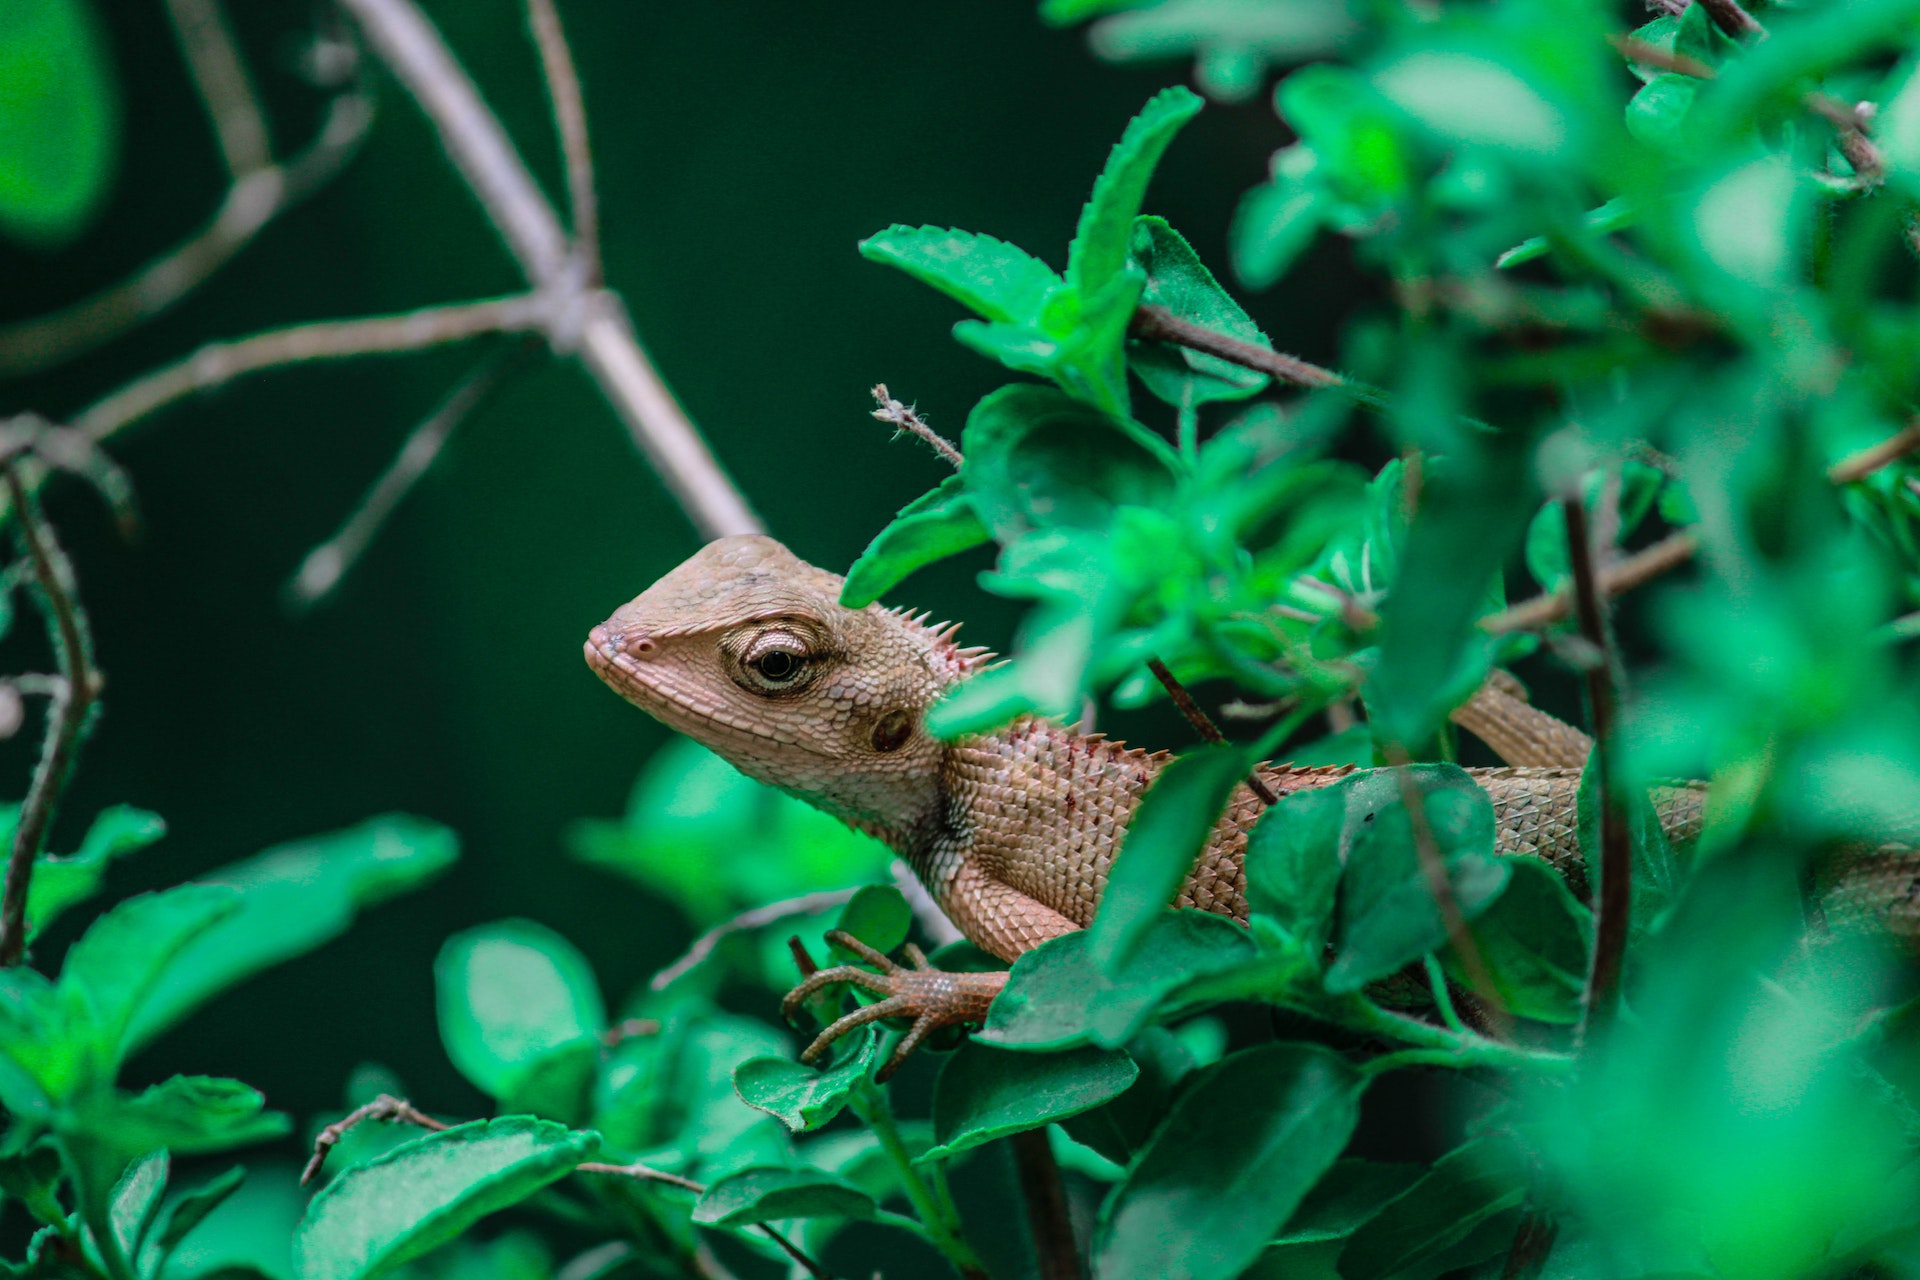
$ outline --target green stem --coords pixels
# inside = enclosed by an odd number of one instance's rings
[[[1376,1068],[1371,1063],[1366,1070],[1386,1070],[1416,1062],[1460,1069],[1483,1067],[1541,1075],[1564,1076],[1572,1073],[1574,1061],[1569,1055],[1529,1049],[1490,1040],[1470,1032],[1457,1032],[1382,1009],[1357,995],[1329,1002],[1320,1012],[1354,1028],[1397,1039],[1413,1047],[1407,1052],[1389,1054],[1374,1061],[1387,1064]]]
[[[1470,1034],[1459,1016],[1452,1000],[1447,979],[1441,966],[1433,954],[1429,953],[1423,961],[1437,1008],[1447,1027],[1454,1032],[1463,1036]]]
[[[952,1213],[950,1196],[945,1206],[914,1165],[897,1126],[884,1087],[865,1079],[849,1098],[855,1113],[874,1133],[882,1149],[895,1168],[904,1191],[925,1230],[927,1240],[968,1280],[988,1280],[984,1267],[963,1238],[957,1214]]]
[[[1197,457],[1198,412],[1197,406],[1190,404],[1178,407],[1177,436],[1179,449],[1183,456],[1190,458]]]

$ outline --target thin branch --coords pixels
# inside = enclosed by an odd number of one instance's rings
[[[165,312],[207,280],[250,243],[273,220],[327,184],[347,163],[368,131],[373,112],[370,97],[356,91],[332,100],[320,131],[308,148],[284,165],[255,170],[237,180],[210,221],[189,238],[146,264],[126,280],[52,313],[0,328],[0,377],[20,376],[70,360],[107,343],[139,323]]]
[[[1600,887],[1595,902],[1594,936],[1578,1040],[1583,1044],[1610,1025],[1617,1014],[1631,904],[1631,838],[1614,768],[1614,710],[1613,663],[1600,584],[1594,566],[1594,549],[1581,496],[1577,491],[1562,499],[1579,631],[1590,651],[1584,670],[1594,742],[1594,767],[1599,800]]]
[[[882,383],[872,387],[871,394],[880,407],[872,412],[871,416],[896,427],[896,438],[899,433],[910,433],[925,441],[938,454],[957,470],[963,466],[964,458],[960,450],[950,441],[933,430],[917,413],[917,406],[909,406],[891,397],[886,384]]]
[[[73,569],[23,479],[17,462],[5,468],[4,479],[23,551],[31,564],[41,609],[60,673],[48,713],[48,726],[39,760],[18,817],[0,899],[0,967],[17,966],[25,956],[26,908],[35,861],[42,851],[55,809],[96,708],[103,681],[94,664],[89,626],[77,598]]]
[[[891,879],[910,907],[923,933],[936,949],[964,940],[964,936],[942,909],[924,884],[903,859],[895,858],[890,865]]]
[[[1611,34],[1607,38],[1609,44],[1629,61],[1668,72],[1702,80],[1712,80],[1718,77],[1713,67],[1690,56],[1669,51],[1634,37],[1620,34]]]
[[[598,206],[581,83],[553,0],[527,0],[529,22],[542,62],[544,77],[554,112],[567,178],[573,242],[586,284],[597,286],[601,280]]]
[[[1158,341],[1193,349],[1243,367],[1267,374],[1281,381],[1309,387],[1352,386],[1349,380],[1336,373],[1295,357],[1231,337],[1181,319],[1165,308],[1144,303],[1136,309],[1129,325],[1129,336],[1146,341]]]
[[[737,933],[753,931],[795,916],[815,914],[849,902],[858,890],[842,889],[807,894],[758,907],[741,913],[703,933],[680,958],[654,975],[649,984],[650,991],[662,991],[706,960],[724,939]]]
[[[138,420],[179,399],[218,388],[238,378],[265,370],[319,360],[406,353],[495,333],[539,331],[545,326],[548,310],[545,298],[523,294],[475,302],[434,307],[403,314],[319,322],[272,330],[238,340],[208,344],[183,360],[149,373],[83,410],[70,424],[96,442],[112,436]]]
[[[255,87],[238,50],[236,39],[218,0],[167,0],[167,7],[191,74],[207,109],[228,171],[236,181],[273,163],[265,115]]]
[[[391,464],[331,538],[317,546],[305,558],[284,592],[290,608],[307,610],[325,598],[362,556],[388,518],[437,459],[454,429],[480,406],[513,372],[519,370],[540,347],[534,339],[525,339],[489,354],[409,435]]]
[[[313,1153],[300,1178],[300,1185],[307,1186],[320,1173],[330,1153],[351,1129],[364,1122],[374,1120],[402,1123],[435,1132],[443,1131],[453,1127],[421,1112],[408,1101],[382,1093],[370,1102],[354,1110],[338,1121],[325,1127],[316,1138]]]
[[[1047,1128],[1023,1130],[1012,1135],[1013,1154],[1033,1236],[1040,1280],[1080,1280],[1083,1274],[1071,1226],[1064,1187],[1056,1160],[1051,1149]]]
[[[1836,485],[1858,481],[1899,459],[1920,450],[1920,424],[1909,426],[1885,440],[1850,455],[1830,467],[1827,472],[1828,479]]]
[[[680,1175],[657,1169],[643,1163],[620,1165],[598,1162],[587,1162],[575,1166],[575,1172],[627,1177],[679,1187],[697,1194],[705,1194],[706,1185]],[[831,1275],[824,1267],[768,1223],[755,1224],[760,1231],[817,1280],[831,1280]]]
[[[1501,1273],[1501,1280],[1536,1280],[1551,1255],[1558,1236],[1559,1224],[1554,1218],[1538,1210],[1529,1210],[1522,1216]]]
[[[1184,686],[1158,658],[1148,657],[1146,665],[1167,692],[1176,706],[1205,741],[1214,745],[1227,745],[1227,739]],[[1268,806],[1278,803],[1278,796],[1258,773],[1248,774],[1247,785]]]
[[[1755,19],[1735,0],[1692,0],[1702,6],[1727,35],[1737,39],[1747,36],[1765,38],[1768,34],[1767,29]]]
[[[582,289],[566,235],[500,124],[435,29],[412,0],[341,0],[381,57],[435,125],[444,148],[532,285],[570,305],[558,307],[546,330],[557,351],[576,354],[629,429],[630,434],[697,528],[708,537],[761,532],[764,528],[670,392],[641,347],[620,300],[605,289]]]
[[[1698,540],[1692,532],[1682,529],[1603,570],[1598,574],[1597,589],[1602,596],[1609,598],[1625,593],[1688,562],[1698,549]],[[1494,634],[1541,629],[1566,618],[1574,611],[1574,591],[1571,587],[1555,592],[1545,593],[1483,618],[1478,625],[1483,631]]]

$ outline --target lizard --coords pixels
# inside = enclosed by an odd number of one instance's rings
[[[997,732],[940,741],[924,728],[924,713],[947,689],[995,660],[985,649],[959,646],[955,627],[875,603],[856,610],[839,604],[843,578],[807,563],[769,536],[739,535],[713,541],[591,630],[584,649],[588,666],[627,701],[706,745],[742,771],[877,837],[904,858],[963,936],[1006,963],[1051,939],[1089,924],[1132,813],[1170,754],[1142,750],[1038,716],[1024,715]],[[1589,736],[1528,703],[1517,681],[1498,671],[1453,717],[1509,763],[1466,771],[1493,801],[1498,854],[1534,854],[1570,876],[1582,872],[1577,836],[1578,778],[1592,744]],[[841,941],[879,972],[844,964],[812,973],[784,1000],[787,1015],[829,982],[850,982],[881,998],[828,1025],[801,1056],[812,1062],[842,1033],[886,1017],[912,1020],[882,1072],[889,1075],[934,1029],[983,1022],[1008,973],[942,972],[909,944],[905,967],[841,934]],[[1243,781],[1211,831],[1174,905],[1248,920],[1242,854],[1266,803]],[[1879,915],[1908,938],[1920,937],[1920,850],[1888,844],[1861,860],[1826,894],[1828,911]],[[1676,849],[1693,845],[1704,826],[1705,783],[1682,782],[1651,789],[1658,818]],[[1351,766],[1294,767],[1285,763],[1256,765],[1256,774],[1275,796],[1330,784],[1354,772]]]

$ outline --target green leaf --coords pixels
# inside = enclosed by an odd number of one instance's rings
[[[98,893],[110,861],[148,846],[163,837],[167,828],[158,814],[123,805],[100,810],[77,851],[68,857],[43,856],[36,864],[27,904],[29,942],[66,910]],[[19,805],[0,808],[0,846],[9,845],[18,819]]]
[[[878,1030],[870,1026],[845,1039],[855,1047],[838,1055],[825,1071],[778,1056],[756,1057],[740,1064],[732,1073],[733,1089],[745,1104],[774,1116],[795,1133],[818,1129],[839,1115],[856,1089],[870,1076],[879,1039]]]
[[[1537,159],[1563,158],[1569,148],[1576,122],[1524,76],[1499,61],[1468,50],[1424,49],[1410,52],[1386,64],[1372,78],[1378,92],[1449,143],[1497,148]]]
[[[1644,789],[1623,785],[1620,805],[1627,818],[1631,861],[1630,946],[1656,928],[1679,894],[1682,872],[1651,797]],[[1601,884],[1603,863],[1599,826],[1598,772],[1591,756],[1581,775],[1577,801],[1577,835],[1593,899],[1597,902]]]
[[[1275,162],[1275,180],[1323,184],[1362,217],[1372,216],[1404,200],[1413,185],[1411,163],[1400,135],[1401,120],[1370,83],[1352,68],[1320,63],[1293,72],[1275,90],[1275,108],[1309,146],[1282,152]]]
[[[1412,1164],[1385,1164],[1353,1159],[1336,1162],[1306,1196],[1275,1243],[1299,1243],[1345,1239],[1415,1184],[1426,1172],[1421,1166]]]
[[[133,1030],[149,998],[157,995],[171,967],[193,941],[240,910],[240,897],[231,887],[210,884],[185,886],[129,898],[98,919],[66,954],[59,983],[59,995],[73,1026],[85,1026],[92,1040],[92,1058],[99,1080],[111,1080],[123,1056],[138,1042]]]
[[[1063,1132],[1113,1166],[1124,1168],[1148,1142],[1166,1114],[1182,1081],[1196,1068],[1196,1061],[1179,1035],[1165,1027],[1147,1027],[1127,1042],[1126,1051],[1139,1072],[1133,1084],[1111,1101],[1060,1122]]]
[[[1347,793],[1330,787],[1293,790],[1264,811],[1248,837],[1244,864],[1250,915],[1279,929],[1303,960],[1317,968],[1332,933],[1335,895],[1342,869],[1343,833],[1347,818]]]
[[[1337,994],[1355,991],[1438,949],[1449,933],[1418,848],[1420,841],[1404,798],[1408,785],[1420,796],[1433,853],[1444,867],[1451,893],[1464,920],[1474,920],[1503,890],[1512,868],[1493,854],[1494,820],[1490,799],[1461,769],[1450,765],[1424,765],[1362,774],[1326,789],[1341,792],[1347,806],[1339,847],[1343,871],[1335,944],[1338,955],[1325,975],[1326,990]]]
[[[991,535],[972,507],[963,478],[955,474],[899,511],[894,520],[879,533],[847,572],[839,603],[848,608],[864,608],[919,568],[990,541]]]
[[[65,1175],[58,1148],[50,1139],[43,1139],[21,1150],[0,1157],[0,1191],[20,1202],[35,1219],[44,1224],[65,1226],[68,1211],[60,1204],[57,1190]]]
[[[1506,889],[1474,922],[1473,939],[1502,1006],[1511,1014],[1546,1022],[1571,1023],[1579,1020],[1589,955],[1592,924],[1591,913],[1574,898],[1561,875],[1545,864],[1528,857],[1516,856],[1502,859],[1512,871]],[[1471,979],[1451,945],[1439,954],[1444,968],[1460,985],[1471,988]]]
[[[1384,1280],[1463,1241],[1480,1223],[1522,1202],[1528,1190],[1528,1174],[1524,1164],[1508,1146],[1485,1138],[1459,1147],[1435,1163],[1430,1172],[1355,1231],[1341,1255],[1338,1266],[1343,1280]]]
[[[1267,289],[1279,281],[1326,223],[1328,199],[1321,184],[1282,168],[1269,182],[1253,186],[1243,195],[1235,211],[1229,232],[1229,251],[1235,274],[1248,289]]]
[[[1266,349],[1271,346],[1253,319],[1225,292],[1185,239],[1162,218],[1142,216],[1134,220],[1131,244],[1131,259],[1146,274],[1146,286],[1140,302],[1164,307],[1177,318]],[[1149,391],[1167,403],[1187,409],[1212,401],[1243,399],[1267,387],[1270,377],[1188,348],[1161,343],[1136,343],[1129,348],[1129,364]]]
[[[110,1227],[123,1253],[130,1257],[135,1257],[158,1208],[166,1187],[169,1171],[169,1159],[166,1150],[155,1150],[129,1167],[114,1188],[110,1208]]]
[[[514,1075],[509,1091],[499,1099],[499,1111],[504,1114],[530,1114],[572,1125],[584,1124],[591,1115],[591,1095],[603,1055],[604,1044],[597,1038],[582,1038],[536,1056]]]
[[[1102,969],[1115,974],[1135,958],[1154,920],[1170,907],[1233,792],[1246,778],[1252,763],[1250,748],[1231,746],[1201,746],[1167,763],[1153,780],[1126,827],[1122,843],[1112,863],[1089,931],[1091,956]]]
[[[936,1083],[933,1106],[935,1146],[919,1158],[924,1161],[949,1158],[986,1142],[1084,1113],[1117,1097],[1135,1082],[1140,1068],[1121,1050],[1086,1047],[1042,1054],[1013,1052],[970,1040],[946,1060]]]
[[[177,1199],[163,1211],[153,1234],[155,1245],[162,1259],[235,1192],[246,1178],[247,1170],[242,1166],[232,1166]]]
[[[1662,74],[1645,84],[1628,103],[1625,114],[1625,126],[1635,138],[1649,146],[1665,152],[1680,152],[1687,146],[1686,121],[1694,102],[1701,82],[1692,77],[1676,74]]]
[[[595,1153],[598,1136],[524,1116],[474,1122],[428,1135],[340,1175],[314,1197],[294,1236],[294,1267],[299,1280],[361,1280],[420,1255],[456,1237],[481,1218],[519,1202],[567,1174]]]
[[[933,227],[914,228],[896,224],[861,241],[858,251],[867,259],[896,267],[953,298],[990,321],[1020,324],[1035,324],[1050,292],[1061,284],[1060,277],[1046,265],[1016,247],[985,235]]]
[[[264,1111],[265,1096],[240,1081],[213,1077],[176,1075],[135,1095],[116,1090],[87,1094],[60,1123],[66,1135],[85,1133],[107,1148],[133,1158],[163,1147],[180,1156],[207,1154],[276,1139],[291,1131],[290,1119],[283,1113]]]
[[[1203,99],[1185,88],[1177,85],[1155,95],[1129,125],[1114,148],[1082,212],[1069,252],[1066,278],[1082,299],[1090,299],[1113,282],[1126,265],[1133,220],[1139,213],[1146,189],[1160,158],[1178,131],[1203,108]]]
[[[969,415],[963,436],[966,461],[960,473],[980,520],[1003,545],[1038,527],[1105,529],[1118,505],[1163,506],[1172,498],[1173,477],[1167,463],[1172,451],[1156,438],[1157,449],[1144,444],[1139,429],[1052,388],[1033,384],[1012,384],[983,397]]]
[[[604,1005],[591,968],[573,945],[546,927],[524,920],[510,920],[456,934],[445,943],[434,965],[441,1039],[452,1063],[475,1086],[498,1100],[511,1093],[532,1065],[554,1051],[582,1042],[596,1042],[607,1027]]]
[[[1111,973],[1095,961],[1088,930],[1076,930],[1022,954],[1013,965],[1006,989],[994,1000],[979,1040],[1011,1049],[1058,1049],[1091,1042],[1109,1048],[1124,1046],[1156,1011],[1178,1002],[1179,991],[1189,983],[1236,970],[1254,959],[1254,946],[1246,930],[1226,918],[1200,911],[1155,912],[1134,958]]]
[[[865,1220],[874,1217],[879,1209],[873,1198],[854,1184],[817,1169],[770,1166],[744,1169],[712,1183],[693,1209],[693,1221],[706,1226],[738,1226],[800,1218],[827,1217]]]
[[[884,954],[891,953],[906,940],[913,923],[912,909],[898,889],[891,885],[872,885],[861,887],[842,910],[835,926]]]
[[[1333,1052],[1316,1045],[1278,1043],[1238,1052],[1196,1075],[1121,1186],[1104,1205],[1092,1248],[1095,1273],[1105,1280],[1178,1276],[1201,1280],[1229,1280],[1250,1265],[1340,1153],[1356,1126],[1363,1083],[1355,1069]]]
[[[12,0],[0,9],[0,230],[31,244],[52,247],[78,233],[98,210],[112,177],[117,152],[118,106],[107,50],[92,12],[82,0]]]
[[[205,879],[234,895],[238,909],[187,946],[167,970],[134,1021],[129,1041],[144,1044],[218,993],[261,970],[315,948],[345,932],[359,910],[420,886],[445,870],[457,858],[458,840],[447,827],[414,816],[394,814],[377,817],[350,828],[274,847],[254,858],[214,871]]]
[[[84,1020],[84,1012],[65,1009],[54,984],[33,969],[17,966],[0,970],[0,1104],[17,1115],[48,1119],[55,1104],[79,1088],[88,1071],[96,1037]]]

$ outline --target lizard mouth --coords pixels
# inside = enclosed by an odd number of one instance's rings
[[[698,695],[699,689],[679,691],[672,664],[651,665],[635,654],[635,649],[646,655],[657,651],[658,645],[652,638],[621,635],[602,624],[591,629],[583,651],[587,663],[600,679],[630,703],[674,729],[689,733],[699,729],[695,736],[724,736],[763,741],[784,742],[788,739],[759,724],[749,716],[727,714],[726,708]]]

